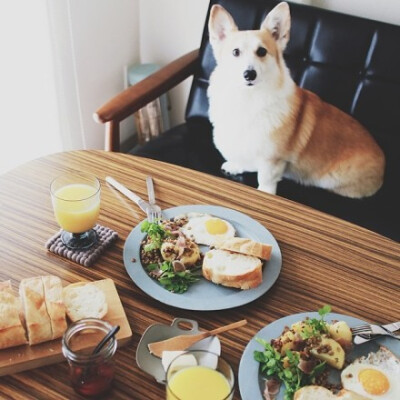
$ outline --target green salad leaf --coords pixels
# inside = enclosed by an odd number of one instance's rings
[[[307,339],[311,337],[320,336],[324,333],[328,332],[327,324],[325,320],[324,321],[325,316],[331,312],[331,308],[328,304],[319,309],[318,312],[320,318],[313,318],[305,320],[304,324],[310,328],[305,330],[301,333],[302,339]]]
[[[148,272],[153,272],[158,268],[163,272],[156,278],[158,282],[166,289],[171,292],[180,294],[186,292],[191,284],[196,282],[200,279],[201,275],[201,271],[199,272],[200,267],[195,269],[176,272],[174,270],[172,262],[168,261],[164,261],[159,267],[158,264],[149,264],[146,268]]]
[[[164,239],[171,236],[170,232],[167,230],[165,230],[163,226],[156,222],[150,222],[146,219],[141,225],[141,232],[146,232],[151,241],[144,246],[144,251],[148,252],[156,249],[160,249]]]

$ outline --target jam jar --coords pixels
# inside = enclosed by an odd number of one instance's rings
[[[77,393],[86,396],[96,396],[110,389],[114,377],[115,367],[113,357],[117,348],[117,341],[114,335],[97,354],[93,354],[93,350],[96,345],[113,327],[107,322],[99,319],[91,318],[83,319],[71,324],[63,336],[62,341],[62,350],[64,355],[68,361],[70,368],[70,377],[72,386]]]

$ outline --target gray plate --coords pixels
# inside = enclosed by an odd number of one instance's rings
[[[275,321],[259,331],[247,345],[242,356],[239,367],[239,389],[243,400],[263,400],[264,380],[259,371],[259,363],[254,360],[253,354],[255,350],[259,351],[263,351],[263,346],[254,339],[259,338],[269,341],[280,336],[285,326],[289,326],[298,321],[303,320],[307,317],[314,318],[319,318],[318,313],[311,312],[291,315]],[[395,354],[400,356],[400,341],[394,339],[386,336],[354,347],[347,359],[352,360],[363,355],[367,355],[370,352],[377,351],[381,345],[385,346]],[[330,313],[327,320],[341,320],[346,322],[351,327],[366,323],[365,321],[352,317],[340,314]],[[340,382],[340,372],[332,370],[332,382]],[[283,400],[284,390],[283,385],[276,400]]]
[[[263,271],[263,283],[256,288],[248,290],[233,289],[217,285],[203,279],[192,285],[186,293],[180,294],[175,294],[166,290],[156,281],[148,276],[140,261],[140,244],[146,235],[140,231],[140,224],[133,229],[127,238],[124,247],[123,257],[126,270],[133,281],[139,288],[152,297],[165,304],[184,309],[204,311],[228,309],[240,306],[253,301],[267,292],[276,281],[280,273],[282,261],[280,249],[274,237],[263,225],[246,215],[237,211],[223,207],[207,205],[190,205],[171,208],[163,211],[164,217],[169,218],[191,212],[205,213],[228,220],[236,228],[236,236],[247,238],[272,245],[271,259],[264,264]]]

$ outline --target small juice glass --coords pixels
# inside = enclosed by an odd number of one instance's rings
[[[231,367],[223,358],[216,354],[211,352],[200,350],[190,350],[176,357],[169,366],[167,372],[167,377],[166,400],[229,400],[233,398],[234,386],[235,379],[233,371]]]
[[[64,355],[68,361],[70,368],[70,376],[71,384],[75,391],[80,394],[86,396],[97,396],[105,392],[110,389],[114,377],[115,367],[113,357],[117,348],[117,340],[115,336],[110,339],[100,352],[92,354],[93,347],[113,328],[108,322],[99,319],[91,318],[86,318],[71,324],[63,336],[62,341],[62,350]],[[90,347],[87,346],[90,342]]]
[[[62,229],[61,238],[62,242],[69,248],[74,249],[86,249],[97,243],[97,235],[93,228],[98,218],[100,210],[100,182],[96,177],[90,174],[82,173],[72,173],[59,176],[52,181],[50,188],[54,213],[56,220]]]

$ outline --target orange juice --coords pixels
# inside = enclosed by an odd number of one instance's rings
[[[231,390],[230,384],[223,374],[213,369],[202,366],[194,366],[192,367],[184,368],[175,373],[170,379],[168,383],[167,394],[167,400],[222,400],[230,398]]]
[[[53,197],[53,206],[56,219],[61,228],[70,233],[82,233],[91,229],[96,223],[100,210],[100,197],[98,188],[96,188],[87,184],[76,183],[63,186],[56,190]]]

